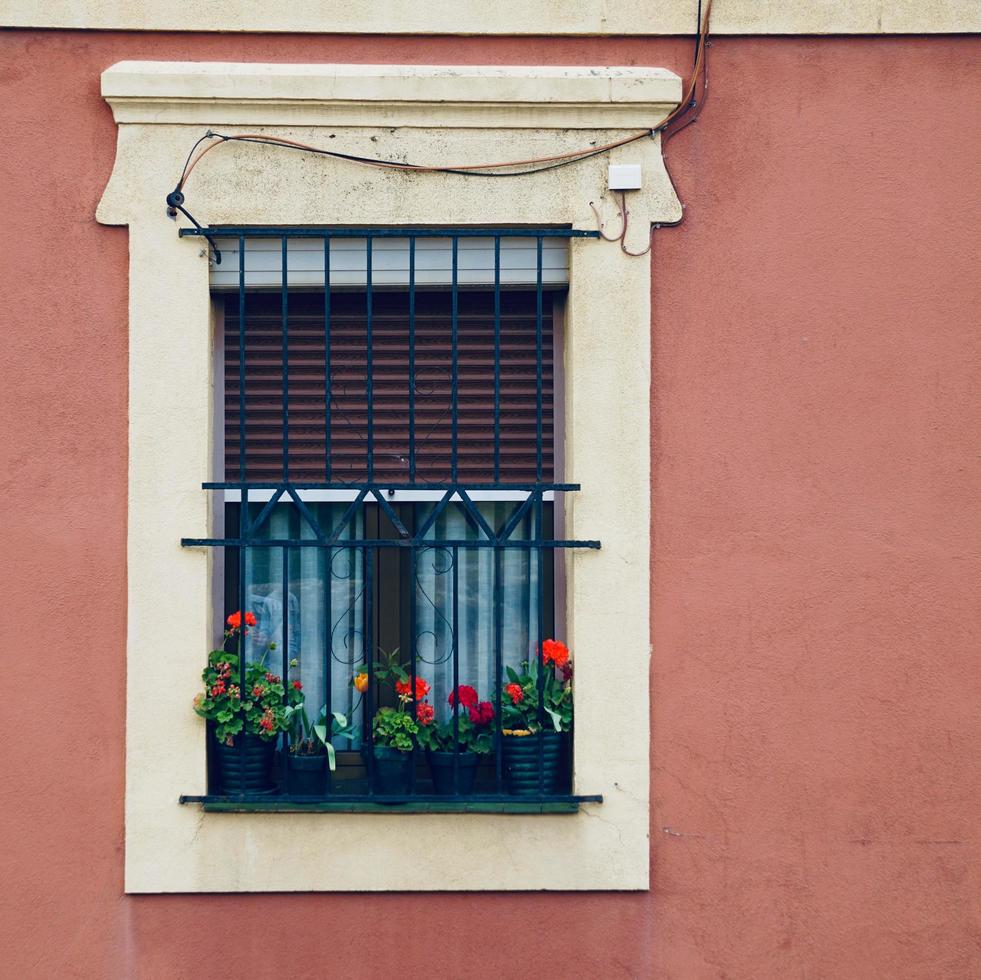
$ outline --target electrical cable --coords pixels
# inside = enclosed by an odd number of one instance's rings
[[[598,147],[591,147],[552,156],[488,164],[432,166],[392,160],[365,157],[317,147],[270,135],[249,133],[226,135],[210,131],[197,142],[196,146],[206,139],[213,138],[219,141],[206,147],[189,160],[175,189],[180,191],[198,163],[208,152],[228,142],[244,142],[298,150],[383,169],[405,170],[426,173],[444,173],[464,176],[495,177],[523,176],[542,172],[581,161],[650,136],[655,130],[647,130]],[[547,165],[520,170],[509,169],[505,172],[490,172],[506,168],[525,167],[538,162]]]
[[[606,144],[548,156],[501,162],[434,166],[351,154],[317,147],[280,137],[257,133],[223,134],[209,130],[195,142],[188,154],[180,177],[173,191],[167,196],[168,214],[175,217],[179,210],[203,233],[203,228],[183,206],[185,202],[184,185],[202,158],[210,151],[229,142],[251,143],[301,151],[382,169],[486,177],[509,177],[533,175],[577,163],[644,138],[662,135],[662,148],[669,139],[696,121],[707,99],[708,83],[707,47],[712,0],[704,0],[698,0],[692,76],[681,101],[656,127]],[[624,254],[637,258],[650,253],[653,242],[653,232],[656,227],[680,224],[683,217],[674,222],[662,222],[652,227],[648,247],[639,253],[628,249],[625,243],[629,218],[625,193],[621,192],[621,232],[618,237],[605,234],[605,226],[594,204],[589,202],[598,223],[600,237],[607,241],[618,241]],[[220,253],[211,237],[206,235],[216,254],[216,262],[221,263]],[[218,141],[198,150],[202,143],[211,138]],[[702,83],[701,98],[697,96],[699,79]],[[671,128],[678,120],[684,120],[681,125]]]
[[[280,137],[257,133],[221,134],[209,130],[192,148],[175,189],[180,192],[188,178],[204,155],[226,142],[248,142],[295,149],[375,167],[433,173],[447,173],[468,176],[491,176],[500,177],[528,175],[583,160],[666,130],[671,123],[691,110],[699,76],[704,65],[704,52],[712,0],[706,0],[704,17],[700,17],[696,39],[693,74],[688,88],[679,104],[655,127],[597,147],[592,146],[555,155],[491,163],[440,165],[426,165],[380,158],[372,158],[317,147]],[[196,153],[197,148],[206,138],[219,140]],[[515,172],[516,167],[532,168]],[[549,166],[538,168],[535,164],[545,164]],[[701,0],[699,0],[699,15],[701,15]]]
[[[696,121],[707,100],[708,88],[708,62],[706,49],[709,45],[708,34],[712,0],[706,0],[704,18],[702,14],[702,0],[699,0],[697,14],[695,44],[693,59],[693,75],[684,99],[677,108],[654,132],[661,131],[662,150],[671,138]],[[660,227],[675,227],[683,221],[684,215],[674,222],[659,222],[651,226],[648,247],[637,253],[627,247],[625,241],[629,219],[625,192],[620,191],[620,201],[621,233],[617,236],[608,236],[605,231],[605,225],[593,201],[589,204],[595,216],[600,237],[606,241],[618,241],[623,254],[632,257],[641,257],[650,253],[653,246],[653,232]],[[674,128],[668,128],[669,123],[684,119],[682,123]],[[666,169],[667,176],[676,197],[677,191],[669,174]],[[700,98],[697,88],[700,77],[702,85]]]
[[[622,237],[623,231],[618,235],[610,236],[605,233],[605,223],[602,219],[594,203],[590,200],[589,205],[596,219],[599,235],[602,240],[610,242],[620,241]],[[622,210],[617,216],[623,217]]]

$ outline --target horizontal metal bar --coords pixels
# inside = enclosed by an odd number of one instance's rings
[[[181,547],[202,547],[251,548],[274,547],[298,548],[317,547],[335,550],[345,548],[379,549],[386,548],[471,548],[542,549],[570,548],[601,549],[601,543],[597,540],[506,539],[500,540],[448,540],[428,538],[394,539],[329,539],[322,542],[315,539],[181,538]]]
[[[348,808],[391,813],[393,806],[411,807],[416,804],[424,805],[429,812],[434,805],[441,805],[451,812],[476,807],[539,807],[551,805],[577,805],[585,803],[603,803],[603,795],[547,795],[516,798],[509,795],[471,795],[455,798],[437,795],[393,796],[377,795],[331,794],[326,797],[313,797],[256,795],[243,796],[203,795],[181,795],[178,802],[183,805],[196,804],[234,808],[244,805],[274,810],[291,809],[306,810]]]
[[[495,814],[506,816],[541,814],[545,815],[572,814],[579,812],[580,804],[563,802],[520,802],[520,798],[505,802],[471,802],[463,799],[455,800],[451,797],[443,797],[443,802],[374,802],[367,797],[361,803],[325,802],[284,802],[246,803],[236,802],[203,804],[203,812],[226,813],[302,813],[395,814],[406,816],[413,814]]]
[[[397,238],[510,237],[599,238],[599,231],[564,228],[519,227],[499,228],[484,227],[448,228],[317,228],[305,227],[301,228],[258,226],[226,226],[221,225],[202,228],[179,228],[179,237],[218,236],[271,237],[282,238]]]
[[[430,503],[442,500],[446,490],[395,489],[385,488],[384,492],[388,503]],[[350,502],[358,497],[359,491],[355,489],[338,490],[296,490],[297,495],[307,503],[323,503]],[[467,491],[472,502],[479,503],[513,502],[522,503],[528,498],[529,490],[496,490]],[[250,503],[266,503],[277,493],[270,489],[253,489],[248,494]],[[242,490],[224,490],[225,503],[237,503],[241,501]],[[542,491],[543,500],[547,502],[555,501],[554,491]],[[378,506],[377,501],[364,500],[365,506]],[[459,497],[454,495],[454,503],[459,502]]]
[[[295,482],[291,481],[288,486],[296,490],[323,490],[364,491],[369,494],[375,491],[384,493],[388,490],[437,490],[444,493],[461,489],[467,491],[506,491],[517,490],[529,492],[540,490],[548,491],[572,492],[581,490],[581,484],[576,483],[524,482],[473,482],[441,483],[433,482],[401,483],[397,482],[383,483]],[[268,481],[247,482],[235,481],[211,481],[200,484],[204,490],[282,490],[287,493],[287,484]]]

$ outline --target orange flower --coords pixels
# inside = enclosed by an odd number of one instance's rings
[[[368,674],[364,672],[360,672],[354,676],[353,681],[354,687],[362,694],[368,689],[369,681]]]
[[[550,663],[557,667],[562,667],[568,663],[570,655],[570,651],[566,645],[560,641],[552,639],[548,639],[543,642],[542,647],[543,659],[546,664]]]
[[[415,682],[415,699],[420,700],[426,696],[430,690],[430,685],[421,677],[416,677]],[[411,681],[395,681],[395,691],[401,698],[410,698],[411,686]]]

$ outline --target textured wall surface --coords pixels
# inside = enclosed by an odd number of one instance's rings
[[[193,18],[180,0],[6,0],[0,11],[0,25],[33,28],[82,28],[183,31],[193,30],[389,34],[533,35],[538,34],[593,35],[642,35],[689,34],[703,5],[691,0],[658,0],[657,4],[636,0],[497,0],[425,0],[424,4],[407,0],[305,0],[301,3],[271,4],[262,0],[236,0],[235,4],[210,0],[196,4]],[[755,0],[715,0],[712,15],[713,30],[720,34],[875,34],[972,32],[981,29],[981,8],[975,0],[782,0],[778,3]]]
[[[99,71],[122,58],[389,62],[640,63],[686,71],[691,51],[681,41],[279,38],[15,33],[0,36],[6,169],[0,188],[8,238],[4,269],[0,468],[3,491],[4,726],[7,749],[0,784],[0,975],[14,978],[256,976],[473,976],[729,978],[962,978],[981,974],[979,636],[979,337],[977,131],[980,87],[978,39],[720,40],[712,48],[712,97],[699,122],[667,146],[666,158],[689,212],[684,226],[657,233],[654,252],[652,892],[644,894],[427,896],[351,895],[122,897],[126,484],[126,231],[95,224],[94,208],[112,166],[115,126],[97,91]]]

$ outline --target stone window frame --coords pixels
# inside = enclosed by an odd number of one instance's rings
[[[566,555],[566,634],[577,663],[574,793],[601,793],[605,800],[568,815],[288,813],[215,813],[177,804],[179,795],[205,792],[204,728],[190,706],[214,623],[209,549],[181,549],[180,537],[208,537],[213,511],[203,483],[214,459],[214,328],[207,249],[200,239],[180,238],[163,205],[191,144],[206,130],[264,131],[365,156],[457,162],[536,157],[603,143],[655,126],[681,99],[681,79],[657,68],[440,67],[122,62],[104,72],[101,87],[119,125],[116,165],[96,214],[100,222],[130,229],[128,589],[125,886],[127,892],[643,889],[649,887],[650,415],[651,259],[628,257],[614,244],[594,239],[572,240],[566,317],[564,423],[566,475],[583,486],[566,507],[567,536],[602,539],[601,551]],[[630,193],[632,249],[644,248],[652,223],[677,221],[681,212],[654,135],[617,149],[543,174],[490,181],[478,178],[381,170],[248,144],[229,144],[208,155],[186,187],[188,209],[205,225],[596,226],[591,203],[615,220],[616,203],[605,188],[608,162],[641,163],[644,189]]]

